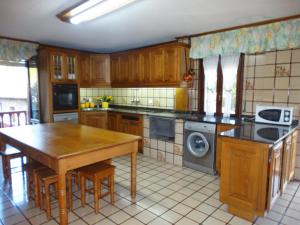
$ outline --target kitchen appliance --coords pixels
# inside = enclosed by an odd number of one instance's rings
[[[75,114],[75,112],[73,113],[64,113],[54,114],[53,117],[53,121],[56,122],[63,122],[74,123],[78,123],[78,119],[79,117],[77,111]]]
[[[78,88],[77,84],[53,84],[53,109],[54,111],[63,110],[77,110],[78,108]]]
[[[215,142],[216,124],[208,123],[195,122],[191,121],[186,121],[184,127],[184,140],[183,161],[183,165],[190,168],[204,172],[214,175],[216,174],[215,165]]]
[[[150,137],[151,139],[155,139],[166,140],[171,141],[175,139],[175,119],[173,118],[160,117],[156,116],[152,116],[149,118],[150,122]]]
[[[289,107],[266,106],[261,105],[257,105],[256,108],[255,118],[255,122],[262,123],[274,124],[283,125],[290,125],[292,124],[293,116],[293,108]]]

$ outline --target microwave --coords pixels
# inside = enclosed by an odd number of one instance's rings
[[[283,125],[291,125],[293,120],[293,108],[289,107],[283,107],[269,106],[257,105],[256,108],[255,118],[255,122],[262,123],[274,124]]]
[[[78,88],[77,84],[53,84],[53,109],[54,111],[67,110],[78,110]]]

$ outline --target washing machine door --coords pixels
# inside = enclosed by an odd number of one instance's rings
[[[187,148],[189,152],[190,153],[194,156],[200,158],[205,156],[209,150],[209,144],[205,136],[201,133],[197,132],[192,132],[194,133],[190,133],[187,139]]]

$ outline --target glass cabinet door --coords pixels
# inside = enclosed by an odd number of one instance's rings
[[[52,54],[51,57],[51,63],[52,79],[55,80],[62,80],[64,79],[63,72],[63,55],[56,54]]]
[[[76,72],[76,56],[67,56],[67,80],[75,80],[77,79]]]

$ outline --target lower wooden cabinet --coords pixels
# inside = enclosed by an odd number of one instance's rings
[[[217,132],[216,149],[216,170],[219,175],[221,174],[221,154],[222,148],[221,144],[222,144],[220,139],[218,135],[219,133],[227,131],[235,128],[239,126],[236,125],[224,124],[218,124],[217,127]]]
[[[109,112],[108,115],[107,119],[108,129],[111,130],[116,131],[120,131],[119,128],[119,119],[120,115],[119,113]]]
[[[297,136],[297,132],[295,131],[280,142],[273,146],[268,144],[226,137],[219,137],[222,146],[221,157],[222,158],[221,169],[220,200],[224,203],[228,204],[228,210],[233,214],[246,219],[252,221],[258,216],[264,216],[265,212],[270,210],[278,198],[284,191],[284,189],[288,183],[294,176]]]
[[[96,111],[98,112],[81,112],[80,117],[80,123],[85,125],[94,127],[99,128],[107,129],[107,112],[102,112]]]

